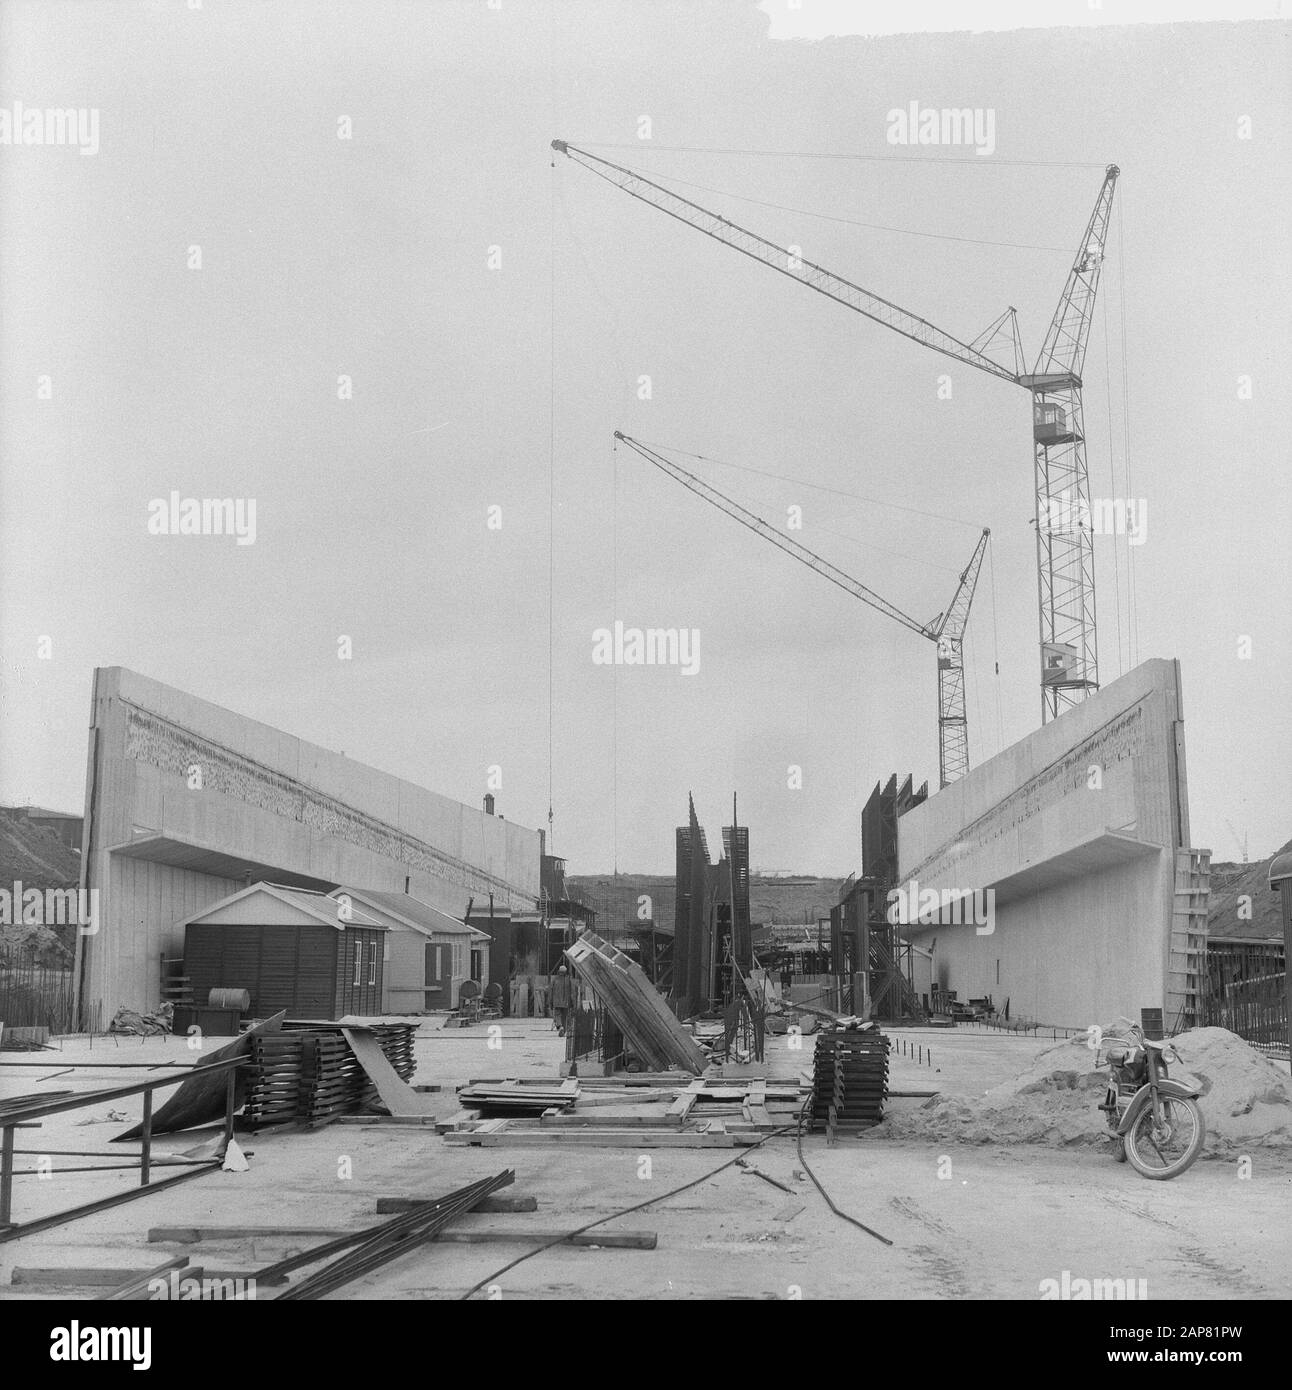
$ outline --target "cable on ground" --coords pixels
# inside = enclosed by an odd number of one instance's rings
[[[582,1235],[599,1226],[667,1200],[709,1180],[773,1138],[795,1132],[799,1161],[819,1193],[835,1215],[890,1247],[893,1242],[849,1215],[839,1210],[807,1163],[802,1150],[802,1123],[812,1099],[810,1094],[801,1108],[797,1125],[783,1127],[763,1136],[751,1145],[741,1145],[741,1151],[712,1170],[672,1190],[593,1221],[571,1232],[567,1232],[517,1257],[474,1285],[462,1295],[459,1301],[466,1301],[479,1291],[529,1259],[568,1240],[572,1235]]]

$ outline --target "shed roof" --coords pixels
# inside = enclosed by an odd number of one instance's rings
[[[410,929],[423,935],[442,934],[468,935],[471,939],[488,939],[488,934],[409,894],[344,886],[333,891],[329,896],[335,900],[344,896],[360,903],[380,920],[384,918],[386,927]]]
[[[225,925],[233,924],[227,919],[228,910],[235,905],[258,895],[268,900],[266,910],[285,919],[292,915],[303,915],[338,930],[356,926],[384,931],[390,929],[375,916],[352,908],[347,918],[341,918],[337,901],[321,892],[263,882],[258,882],[205,907],[181,920],[177,925],[182,927],[194,924]],[[276,925],[272,919],[262,925]]]

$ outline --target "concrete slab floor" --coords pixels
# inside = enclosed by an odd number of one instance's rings
[[[792,1176],[798,1166],[793,1137],[773,1138],[756,1151],[453,1147],[428,1130],[336,1126],[308,1134],[244,1137],[253,1155],[248,1173],[210,1175],[48,1232],[0,1245],[0,1299],[41,1298],[41,1291],[10,1284],[13,1266],[96,1265],[148,1268],[183,1250],[210,1268],[247,1270],[314,1242],[310,1237],[288,1236],[188,1247],[147,1243],[150,1226],[203,1224],[358,1228],[375,1223],[378,1195],[434,1196],[509,1167],[517,1171],[513,1192],[536,1196],[536,1213],[470,1218],[475,1224],[553,1230],[574,1228],[710,1173],[738,1153],[797,1191],[794,1198],[732,1166],[670,1200],[615,1221],[608,1229],[657,1231],[656,1251],[553,1247],[500,1277],[494,1295],[503,1299],[880,1298],[937,1299],[1037,1299],[1047,1278],[1145,1279],[1150,1299],[1292,1297],[1292,1157],[1254,1153],[1250,1179],[1240,1179],[1233,1161],[1202,1161],[1174,1183],[1151,1183],[1094,1149],[1054,1150],[1033,1146],[944,1147],[851,1139],[830,1150],[819,1135],[804,1140],[807,1159],[839,1207],[894,1241],[887,1247],[835,1217],[810,1183]],[[417,1037],[418,1083],[443,1085],[444,1114],[456,1109],[452,1087],[473,1077],[555,1075],[565,1047],[546,1020],[504,1020],[492,1035],[485,1024],[457,1031],[428,1018]],[[1052,1041],[970,1031],[908,1030],[905,1037],[933,1048],[933,1068],[897,1054],[890,1073],[893,1088],[980,1091],[1013,1075]],[[336,1293],[335,1298],[455,1298],[524,1251],[521,1245],[431,1245]],[[15,1183],[15,1217],[20,1220],[134,1184],[128,1174],[58,1174],[58,1166],[86,1160],[56,1159],[52,1179],[22,1178]],[[77,1121],[106,1114],[108,1105],[52,1119],[41,1131],[19,1131],[21,1148],[111,1149],[106,1139],[139,1116],[138,1098],[113,1104],[129,1121],[78,1126]],[[47,1089],[91,1089],[125,1082],[135,1071],[79,1072],[40,1082],[41,1069],[0,1068],[0,1097]],[[94,1059],[147,1062],[190,1057],[181,1039],[123,1041],[120,1048],[95,1040]],[[811,1037],[795,1052],[784,1038],[769,1040],[768,1069],[781,1076],[811,1067]],[[67,1040],[49,1064],[90,1057],[85,1040]],[[204,1136],[193,1132],[158,1142],[158,1151],[179,1151]]]

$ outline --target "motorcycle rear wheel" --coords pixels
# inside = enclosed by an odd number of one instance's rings
[[[1161,1102],[1163,1124],[1160,1129],[1156,1127],[1151,1103],[1144,1106],[1128,1133],[1124,1136],[1126,1156],[1133,1168],[1144,1177],[1155,1180],[1168,1180],[1181,1174],[1193,1164],[1201,1153],[1205,1139],[1205,1124],[1199,1107],[1192,1098],[1164,1098]]]

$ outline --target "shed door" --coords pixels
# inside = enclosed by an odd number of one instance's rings
[[[424,1007],[428,1009],[447,1009],[450,1005],[451,966],[451,946],[437,944],[427,944],[425,948]]]

